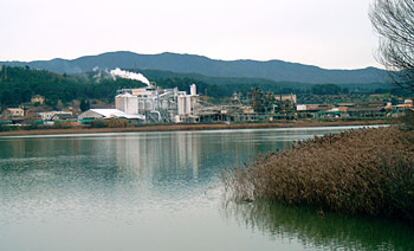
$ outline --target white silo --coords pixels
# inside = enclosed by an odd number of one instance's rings
[[[188,115],[192,114],[192,96],[187,95],[185,98],[186,102],[185,103],[185,114]]]
[[[138,98],[128,93],[124,93],[117,96],[116,95],[115,102],[116,109],[120,110],[126,113],[127,114],[135,115],[138,114]]]
[[[186,96],[184,95],[180,95],[177,97],[178,101],[178,115],[185,115],[186,113]]]

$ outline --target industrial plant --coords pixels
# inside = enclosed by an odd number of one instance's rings
[[[190,88],[190,94],[187,94],[186,91],[179,91],[178,88],[170,89],[161,89],[152,84],[144,88],[132,89],[123,89],[118,91],[119,94],[115,97],[115,108],[129,115],[144,115],[146,121],[150,122],[177,123],[189,121],[197,121],[198,117],[196,115],[197,100],[198,98],[196,85],[192,84]]]
[[[195,84],[190,85],[190,95],[185,91],[181,91],[177,88],[171,89],[163,89],[156,86],[155,83],[151,83],[145,76],[139,73],[125,71],[118,68],[109,72],[113,78],[122,78],[136,80],[146,85],[147,87],[131,89],[124,89],[118,90],[115,100],[115,109],[92,109],[83,113],[79,116],[79,120],[115,118],[125,118],[129,120],[135,120],[147,123],[170,123],[193,122],[197,122],[196,110],[198,97],[197,92],[197,88]]]

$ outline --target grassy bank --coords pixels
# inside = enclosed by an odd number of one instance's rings
[[[397,126],[388,128],[366,129],[349,131],[335,135],[330,135],[306,141],[283,153],[276,153],[265,156],[247,168],[238,170],[226,179],[226,185],[234,200],[262,200],[279,201],[291,204],[301,204],[315,206],[322,209],[355,214],[382,215],[406,219],[414,222],[414,132],[400,130]]]
[[[0,136],[14,136],[37,135],[49,135],[72,134],[108,133],[140,132],[163,131],[177,131],[200,130],[212,130],[235,129],[250,129],[283,128],[319,127],[324,126],[348,126],[369,125],[388,124],[393,121],[375,120],[366,120],[364,121],[334,121],[330,122],[312,121],[296,121],[268,123],[250,123],[228,124],[174,124],[152,125],[144,125],[135,127],[115,128],[72,128],[50,129],[18,130],[0,132]]]

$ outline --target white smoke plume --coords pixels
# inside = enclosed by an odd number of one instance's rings
[[[110,71],[110,74],[115,78],[117,77],[127,79],[136,80],[141,82],[149,86],[151,85],[150,82],[143,74],[139,73],[132,72],[121,70],[120,68],[116,68],[116,69]]]

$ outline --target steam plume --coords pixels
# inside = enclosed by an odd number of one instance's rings
[[[149,86],[151,85],[150,82],[143,74],[139,73],[132,72],[121,70],[120,68],[116,68],[116,69],[110,71],[110,73],[114,78],[118,77],[121,78],[134,80],[139,81]]]

